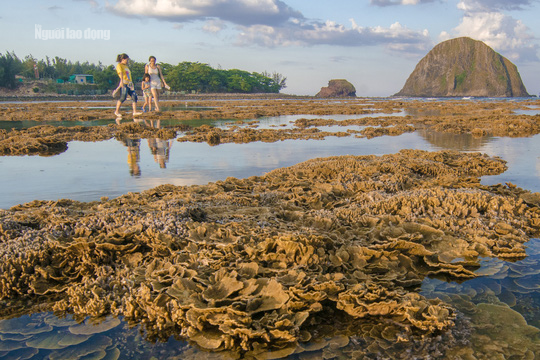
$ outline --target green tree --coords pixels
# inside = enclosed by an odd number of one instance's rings
[[[105,91],[116,88],[119,82],[119,79],[114,64],[107,67],[103,67],[100,63],[100,66],[88,72],[90,74],[94,76],[94,81],[97,85],[98,89]]]
[[[52,79],[55,77],[55,69],[53,65],[48,56],[46,56],[46,61],[44,60],[39,60],[37,64],[39,73],[41,78],[45,78]]]
[[[0,54],[0,87],[15,88],[16,86],[16,82],[15,75],[19,74],[22,68],[22,64],[14,52],[7,52],[4,54]]]
[[[182,62],[175,66],[165,63],[160,63],[161,68],[167,82],[174,91],[194,91],[202,93],[217,92],[233,92],[250,93],[257,92],[268,93],[272,92],[277,93],[282,89],[286,87],[285,82],[286,78],[277,73],[270,74],[266,72],[260,73],[255,72],[251,73],[239,69],[225,70],[220,68],[216,69],[207,64],[196,62]],[[34,78],[34,65],[36,64],[41,78],[60,79],[67,81],[73,74],[89,74],[94,76],[94,80],[100,90],[108,90],[116,87],[119,81],[116,74],[115,65],[105,66],[100,62],[96,65],[87,61],[81,63],[80,61],[72,62],[57,56],[51,60],[47,55],[45,60],[38,60],[31,55],[26,56],[22,63],[14,53],[0,54],[0,86],[16,86],[15,75],[21,74],[26,77]],[[144,74],[145,63],[130,60],[129,65],[134,81],[140,81]]]
[[[147,65],[143,62],[138,62],[132,61],[130,60],[128,65],[131,72],[132,78],[134,82],[138,82],[142,81],[143,76],[145,72],[145,65]]]
[[[247,93],[251,92],[255,83],[252,78],[250,73],[241,70],[235,69],[225,71],[227,75],[227,88],[228,92],[238,92]]]
[[[206,93],[211,92],[237,92],[246,93],[261,92],[266,93],[273,92],[277,92],[285,86],[285,78],[281,75],[277,73],[271,75],[264,73],[249,72],[237,69],[228,70],[214,69],[207,64],[195,62],[183,62],[175,66],[170,66],[164,74],[167,82],[175,91],[194,91]]]
[[[72,75],[71,70],[71,65],[70,63],[69,65],[67,60],[56,56],[53,60],[53,66],[55,70],[54,77],[57,79],[61,79],[65,81],[68,81],[70,76]]]
[[[30,54],[25,57],[21,64],[21,75],[25,77],[25,78],[29,78],[34,79],[35,77],[34,65],[37,65],[37,59],[36,59]]]

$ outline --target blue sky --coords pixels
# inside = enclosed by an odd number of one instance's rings
[[[151,54],[161,61],[174,64],[184,61],[196,61],[225,69],[236,68],[253,72],[277,72],[287,77],[287,86],[282,93],[313,96],[332,79],[347,78],[356,88],[358,96],[389,96],[399,91],[419,60],[441,41],[461,36],[467,36],[483,41],[517,65],[528,92],[537,96],[540,92],[540,0],[238,0],[18,0],[4,4],[0,14],[1,52],[12,51],[22,58],[30,54],[39,59],[58,56],[74,61],[101,62],[106,65],[115,64],[116,54],[126,52],[134,61],[146,61]],[[39,25],[40,34],[57,29],[63,31],[64,38],[46,40],[36,34]],[[67,39],[67,29],[71,29],[74,38]],[[84,35],[93,33],[98,38],[92,39]]]

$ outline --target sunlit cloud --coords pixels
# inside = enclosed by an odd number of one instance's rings
[[[530,5],[537,0],[516,0],[512,1],[498,0],[463,0],[458,3],[458,8],[465,12],[460,24],[456,27],[452,33],[443,32],[439,37],[440,40],[457,36],[467,36],[482,41],[511,60],[524,62],[529,61],[538,61],[538,45],[534,43],[535,39],[530,30],[522,21],[504,13],[505,10],[521,10]]]
[[[397,22],[388,27],[379,26],[373,27],[358,26],[352,18],[350,27],[330,20],[324,21],[306,19],[303,14],[279,0],[119,0],[114,4],[107,5],[108,9],[118,15],[134,17],[151,17],[159,20],[175,22],[175,24],[198,21],[204,22],[202,30],[209,33],[218,33],[231,24],[233,29],[238,32],[236,46],[259,46],[272,48],[280,46],[309,46],[324,45],[354,47],[384,45],[389,51],[398,52],[404,56],[421,54],[431,47],[432,43],[426,30],[414,30],[406,27]],[[401,4],[417,4],[434,0],[401,0]]]
[[[537,0],[463,0],[458,3],[457,8],[467,12],[493,12],[507,10],[523,10],[534,3],[539,1]]]
[[[389,50],[407,53],[423,53],[432,45],[427,30],[421,31],[412,30],[396,22],[389,27],[365,27],[359,26],[351,19],[352,26],[348,27],[331,21],[304,23],[292,22],[280,28],[260,25],[244,27],[239,37],[239,45],[257,44],[264,47],[330,45],[351,47],[385,45]]]
[[[205,21],[214,18],[240,25],[247,26],[257,24],[261,24],[274,26],[286,22],[291,18],[302,18],[302,14],[279,0],[119,0],[116,4],[107,6],[109,10],[119,15],[138,17],[148,17],[175,22],[187,22],[199,20]]]
[[[206,22],[202,29],[206,32],[211,33],[217,33],[227,28],[226,24],[224,21],[213,19],[211,19]]]
[[[427,3],[431,3],[439,0],[370,0],[370,4],[373,5],[383,7],[387,6],[406,5],[417,5]]]

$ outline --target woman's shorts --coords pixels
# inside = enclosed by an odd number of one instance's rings
[[[128,95],[130,96],[133,102],[137,102],[137,95],[136,91],[131,89],[126,85],[124,85],[121,90],[121,95],[119,99],[119,100],[122,104],[126,99]]]
[[[151,85],[151,89],[156,89],[161,90],[162,88],[161,84],[161,80],[159,79],[155,80],[151,80],[150,85]]]

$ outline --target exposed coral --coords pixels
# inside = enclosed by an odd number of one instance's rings
[[[514,187],[488,187],[480,185],[479,176],[500,173],[507,168],[502,160],[475,153],[407,151],[385,156],[345,156],[311,160],[289,168],[275,170],[263,176],[221,181],[202,186],[177,187],[169,185],[100,202],[84,203],[69,200],[37,201],[0,211],[0,301],[26,300],[32,303],[50,302],[52,309],[88,316],[121,315],[131,322],[142,322],[150,338],[164,338],[177,333],[205,349],[261,359],[277,358],[303,352],[325,341],[323,327],[339,318],[357,332],[335,330],[326,336],[336,341],[322,345],[339,349],[354,334],[371,339],[363,353],[378,352],[398,340],[405,357],[418,342],[442,334],[448,337],[457,317],[453,306],[441,299],[430,299],[418,294],[418,287],[427,276],[458,281],[477,277],[481,258],[524,259],[526,242],[540,231],[540,210],[532,195]],[[441,343],[439,352],[454,342]],[[9,315],[9,308],[3,308],[0,315]]]
[[[53,155],[66,150],[68,141],[96,141],[125,136],[144,138],[149,137],[174,138],[178,131],[187,131],[189,121],[201,119],[235,119],[239,121],[225,130],[206,125],[198,127],[178,138],[179,141],[207,142],[212,145],[231,142],[244,143],[255,141],[271,142],[288,139],[323,139],[330,136],[344,136],[371,137],[388,135],[393,136],[428,128],[440,133],[471,134],[476,137],[493,136],[529,136],[540,133],[540,115],[525,115],[513,112],[517,110],[526,110],[539,105],[537,100],[508,101],[502,100],[490,102],[481,101],[450,100],[433,102],[425,101],[381,100],[368,99],[329,100],[305,99],[201,100],[195,103],[172,102],[163,108],[168,110],[157,113],[144,114],[144,120],[125,119],[121,125],[111,124],[101,127],[86,127],[82,126],[64,127],[39,126],[25,130],[0,130],[0,155],[17,155],[30,154]],[[0,120],[32,120],[37,122],[84,121],[99,119],[110,120],[112,109],[109,103],[70,102],[62,103],[48,103],[2,104],[0,111]],[[324,115],[363,115],[367,117],[342,120],[324,119],[300,119],[295,121],[291,129],[257,129],[256,120],[262,117],[297,114]],[[161,119],[174,120],[175,124],[159,129],[143,125]],[[347,129],[343,131],[327,131],[316,128],[320,126],[354,126],[366,127],[362,129]],[[254,120],[246,124],[239,120]],[[200,110],[194,111],[192,107],[196,106]],[[394,116],[399,112],[404,116]]]
[[[189,127],[185,125],[180,125],[170,128],[165,129],[161,128],[156,128],[139,123],[130,122],[121,124],[110,124],[109,126],[97,127],[88,127],[80,126],[68,127],[48,125],[41,125],[32,127],[27,129],[6,131],[7,130],[0,130],[0,156],[13,155],[37,155],[45,156],[56,155],[67,150],[69,141],[101,141],[110,139],[114,137],[120,140],[127,138],[146,138],[151,137],[165,139],[171,139],[177,136],[177,131],[185,130]]]

